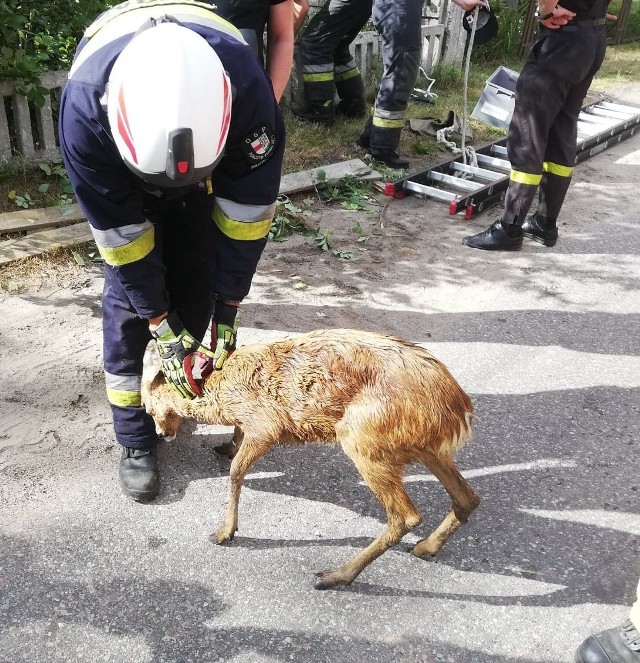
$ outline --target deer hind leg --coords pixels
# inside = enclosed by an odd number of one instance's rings
[[[273,445],[270,441],[260,441],[245,435],[243,442],[233,459],[230,469],[230,477],[231,483],[228,503],[225,518],[213,536],[216,543],[221,544],[228,540],[232,540],[237,529],[238,517],[238,507],[241,489],[245,476],[253,464],[268,452]]]
[[[436,555],[451,535],[467,522],[469,516],[480,502],[480,498],[462,476],[452,459],[448,456],[440,456],[430,455],[422,460],[448,492],[453,502],[453,507],[439,526],[426,538],[418,542],[412,550],[413,554],[420,557],[428,554],[432,556]]]
[[[371,544],[352,559],[335,570],[330,569],[317,573],[318,579],[315,584],[315,589],[326,589],[341,585],[348,585],[361,573],[364,568],[390,548],[400,542],[404,535],[419,524],[422,518],[405,491],[402,481],[404,466],[392,462],[374,461],[359,454],[354,448],[343,445],[344,450],[354,463],[367,485],[385,508],[387,516],[387,526]]]

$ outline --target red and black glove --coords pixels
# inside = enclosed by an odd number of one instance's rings
[[[162,368],[166,381],[182,396],[189,399],[193,399],[202,393],[196,380],[204,378],[212,369],[212,363],[215,358],[214,354],[204,346],[187,331],[176,314],[170,313],[158,326],[150,329],[152,335],[156,340],[162,364]]]

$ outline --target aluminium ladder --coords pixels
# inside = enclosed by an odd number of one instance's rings
[[[408,193],[448,203],[450,216],[464,211],[464,218],[468,219],[504,198],[508,187],[511,165],[508,159],[505,137],[476,151],[478,166],[471,166],[464,163],[462,155],[426,170],[408,174],[405,178],[391,183],[385,183],[379,187],[387,195],[400,198]],[[640,108],[606,101],[600,101],[583,107],[578,119],[577,132],[577,148],[575,165],[632,136],[640,129]]]

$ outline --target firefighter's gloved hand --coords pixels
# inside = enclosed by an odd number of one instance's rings
[[[221,370],[224,363],[236,348],[238,321],[237,313],[238,311],[238,304],[219,301],[215,306],[212,340],[212,346],[214,347],[213,362],[213,366],[214,370]],[[213,338],[215,338],[215,347],[214,342]]]
[[[191,400],[202,393],[193,376],[194,361],[198,355],[214,359],[214,355],[186,330],[177,315],[169,314],[158,326],[150,330],[152,335],[156,340],[162,364],[162,368],[165,379],[181,396]]]

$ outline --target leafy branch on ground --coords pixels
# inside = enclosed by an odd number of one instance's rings
[[[314,201],[310,199],[303,199],[301,208],[293,203],[289,197],[283,195],[278,198],[276,205],[276,210],[268,236],[269,240],[277,242],[285,242],[291,234],[296,233],[310,237],[318,248],[325,252],[330,252],[336,257],[346,260],[353,258],[352,252],[335,249],[330,244],[331,232],[323,232],[310,226],[306,219],[312,215],[310,208]]]
[[[315,172],[316,177],[315,190],[320,200],[325,203],[340,202],[342,207],[351,211],[358,211],[373,212],[371,205],[379,205],[373,194],[371,183],[360,180],[354,175],[346,175],[342,177],[327,179],[326,171],[319,169]]]

